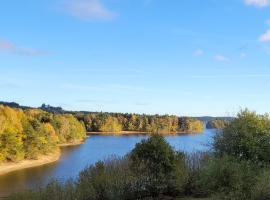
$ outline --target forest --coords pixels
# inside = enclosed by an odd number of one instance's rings
[[[116,132],[126,131],[141,132],[154,133],[165,134],[188,133],[199,133],[203,132],[204,128],[204,123],[201,121],[194,118],[182,117],[173,116],[165,115],[146,115],[132,114],[110,113],[93,113],[89,114],[77,113],[75,115],[79,120],[84,122],[85,125],[88,132]]]
[[[16,162],[25,159],[37,159],[40,155],[44,155],[52,153],[58,150],[60,144],[71,143],[84,140],[86,133],[84,125],[80,122],[71,114],[54,114],[38,109],[28,109],[13,108],[6,106],[0,105],[0,163],[9,161]]]
[[[80,121],[84,122],[87,132],[104,132],[119,133],[122,131],[145,132],[148,133],[171,134],[182,133],[200,133],[204,131],[204,123],[200,120],[196,118],[186,117],[181,117],[170,115],[150,115],[142,114],[116,113],[104,112],[68,111],[63,110],[61,107],[55,107],[48,105],[44,104],[39,108],[45,111],[52,113],[61,113],[59,114],[67,113],[72,114]]]
[[[172,115],[157,115],[137,114],[121,113],[99,112],[77,111],[67,111],[59,107],[54,107],[46,104],[42,104],[38,109],[54,115],[58,114],[59,115],[68,114],[72,115],[77,118],[81,123],[82,121],[88,133],[89,132],[104,132],[119,133],[123,131],[143,132],[148,133],[173,134],[182,133],[200,133],[204,131],[204,124],[203,119],[192,117],[180,117]],[[30,109],[36,109],[25,106],[22,106],[14,102],[0,102],[2,104],[14,108],[19,108],[23,110]]]

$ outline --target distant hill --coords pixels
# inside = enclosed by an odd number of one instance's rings
[[[12,108],[18,108],[25,109],[29,109],[32,107],[22,106],[17,103],[13,102],[8,102],[0,101],[0,105],[8,106]]]
[[[49,105],[43,104],[42,103],[41,107],[39,107],[37,108],[51,113],[58,114],[68,113],[69,112],[64,110],[60,107],[54,107]],[[8,102],[0,101],[0,105],[8,106],[12,108],[19,108],[24,110],[25,109],[33,109],[36,107],[23,106],[15,102]]]
[[[217,117],[207,116],[204,116],[200,117],[195,117],[195,118],[200,120],[206,123],[210,121],[217,120],[231,121],[235,119],[235,117]]]

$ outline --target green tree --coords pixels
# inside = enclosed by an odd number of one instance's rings
[[[182,189],[187,177],[187,173],[184,160],[184,155],[180,153],[175,152],[169,144],[165,140],[163,136],[157,135],[153,135],[152,137],[137,144],[130,154],[131,166],[132,171],[136,174],[137,180],[134,187],[138,190],[139,195],[151,196],[155,196],[168,193],[172,194],[181,192]]]
[[[53,118],[52,124],[59,138],[59,142],[61,143],[82,141],[85,137],[86,135],[86,131],[84,125],[77,120],[73,115],[67,114],[56,114],[58,115],[54,115]]]
[[[117,118],[110,116],[108,116],[101,125],[99,129],[99,131],[104,132],[118,132],[122,131],[122,127],[120,123],[118,122]]]
[[[232,157],[226,156],[220,158],[213,158],[209,160],[203,167],[200,174],[200,184],[204,192],[213,195],[217,195],[216,199],[241,200],[251,199],[251,191],[256,181],[256,171],[254,167],[251,162],[245,161],[240,161]]]
[[[225,129],[215,136],[213,145],[215,153],[220,156],[224,155],[228,155],[239,158],[239,159],[250,160],[260,165],[264,163],[270,163],[270,119],[267,114],[263,115],[259,115],[254,112],[251,112],[247,110],[242,110],[244,111],[239,112],[237,118],[228,125]]]

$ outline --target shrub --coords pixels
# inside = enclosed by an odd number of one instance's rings
[[[116,158],[105,161],[101,161],[97,162],[94,166],[91,166],[87,168],[80,173],[79,178],[77,183],[77,187],[78,199],[89,199],[106,200],[123,199],[127,199],[133,194],[130,194],[130,184],[133,180],[128,164],[128,159],[123,159]]]
[[[14,194],[7,198],[9,200],[76,200],[77,198],[74,182],[70,180],[63,184],[60,184],[58,181],[52,180],[46,187],[37,189],[36,190],[21,192],[23,193]]]
[[[270,198],[270,168],[263,170],[263,172],[258,176],[257,181],[252,190],[252,199],[255,200],[269,200]]]
[[[207,196],[207,194],[203,189],[200,184],[200,175],[202,172],[202,170],[207,163],[212,157],[212,156],[210,153],[206,152],[194,152],[196,153],[187,154],[186,157],[186,164],[188,168],[188,178],[187,182],[185,186],[185,195],[197,197],[203,197]]]
[[[250,160],[259,165],[265,164],[270,162],[270,119],[268,115],[258,115],[254,112],[251,112],[247,110],[243,110],[238,114],[238,118],[231,122],[221,133],[216,135],[214,139],[214,150],[218,156],[229,155],[244,160]]]
[[[183,192],[183,185],[185,184],[187,177],[187,172],[184,160],[184,155],[181,153],[175,152],[169,144],[165,141],[164,137],[158,135],[154,135],[148,139],[136,144],[136,146],[131,152],[129,156],[131,161],[131,169],[137,178],[134,188],[137,190],[137,194],[139,197],[146,196],[151,196],[155,197],[160,195],[168,193],[173,194],[178,194]]]
[[[236,159],[227,156],[222,158],[214,158],[208,161],[201,171],[200,178],[200,184],[204,191],[211,195],[213,194],[218,195],[223,199],[250,199],[251,193],[251,189],[255,183],[256,171],[253,166],[250,162],[236,160]]]

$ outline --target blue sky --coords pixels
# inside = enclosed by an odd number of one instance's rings
[[[270,111],[270,0],[107,0],[3,0],[0,7],[0,83],[1,101],[15,101],[23,105],[38,106],[45,103],[71,110],[77,110],[171,114],[195,116],[202,115],[224,116],[233,115],[241,108],[246,107],[261,113]]]

